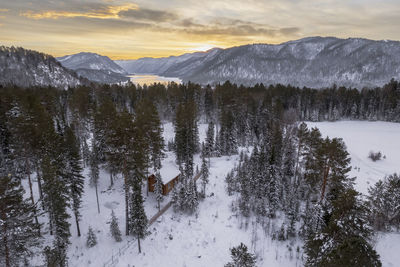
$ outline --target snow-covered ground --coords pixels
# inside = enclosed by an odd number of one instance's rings
[[[123,241],[119,243],[115,242],[110,235],[109,224],[112,209],[118,218],[121,231],[124,235],[124,205],[123,182],[121,176],[115,179],[114,186],[110,188],[109,174],[101,170],[100,174],[99,195],[101,214],[98,213],[94,188],[89,186],[89,179],[86,180],[85,193],[83,197],[81,229],[82,237],[77,237],[74,218],[70,218],[72,238],[68,253],[70,266],[106,266],[103,264],[114,262],[111,266],[170,267],[222,266],[231,260],[229,248],[236,246],[242,242],[248,246],[250,251],[258,255],[257,266],[302,266],[301,253],[302,243],[298,241],[290,243],[272,240],[270,235],[265,235],[263,231],[272,232],[279,229],[280,225],[272,223],[262,226],[252,220],[247,222],[237,217],[236,212],[231,210],[231,205],[236,196],[228,196],[225,189],[225,177],[238,161],[237,155],[232,157],[211,158],[210,177],[206,192],[207,197],[201,202],[197,213],[193,215],[175,214],[171,208],[150,227],[151,234],[142,242],[142,253],[138,254],[135,238],[123,236]],[[310,127],[318,126],[324,136],[339,137],[344,139],[351,157],[353,169],[350,175],[357,176],[355,188],[365,194],[370,185],[387,174],[400,171],[400,124],[379,122],[341,121],[333,123],[329,122],[307,123]],[[400,234],[378,234],[375,247],[380,255],[384,266],[399,266]],[[173,153],[168,152],[163,162],[163,179],[167,180],[177,172]],[[153,193],[145,194],[145,209],[149,219],[157,213],[156,202]],[[86,248],[86,235],[90,224],[97,235],[98,243],[94,248]],[[374,163],[367,158],[370,150],[379,151],[386,155],[386,159]],[[172,123],[164,123],[164,138],[166,142],[174,138],[174,129]],[[200,141],[204,141],[207,124],[199,124]],[[200,159],[197,154],[195,162],[200,168]],[[163,201],[162,206],[169,202],[168,197]],[[33,188],[37,196],[36,182]],[[88,177],[87,168],[84,175]],[[299,246],[300,252],[296,251]]]
[[[385,176],[396,172],[400,172],[400,123],[357,121],[340,121],[336,122],[307,122],[308,127],[315,127],[319,128],[323,136],[329,136],[330,138],[339,137],[343,139],[347,147],[348,152],[350,153],[352,170],[349,175],[352,177],[357,177],[355,187],[359,192],[366,194],[370,186],[374,185],[377,181]],[[370,150],[376,152],[380,151],[387,158],[374,162],[368,158]]]

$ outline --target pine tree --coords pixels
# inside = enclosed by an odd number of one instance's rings
[[[211,121],[208,125],[205,142],[205,156],[209,157],[209,159],[212,155],[214,150],[214,123],[212,122]]]
[[[67,148],[67,176],[69,187],[69,191],[72,201],[72,208],[75,218],[76,225],[77,229],[77,233],[78,237],[81,236],[79,225],[79,221],[81,217],[80,211],[82,200],[81,200],[84,189],[84,178],[82,175],[81,159],[80,159],[78,143],[76,141],[72,128],[67,127],[65,134],[65,144]]]
[[[360,198],[359,193],[352,189],[347,189],[339,194],[336,199],[332,200],[331,209],[324,208],[323,224],[321,230],[313,233],[307,239],[305,245],[305,251],[307,255],[306,266],[382,266],[376,251],[368,243],[371,232],[368,226],[367,217],[367,208],[364,202]]]
[[[7,267],[20,265],[23,258],[29,255],[30,249],[33,245],[37,244],[38,240],[37,229],[34,220],[35,213],[34,206],[27,200],[23,200],[24,191],[20,181],[15,175],[15,171],[10,167],[14,164],[6,160],[1,147],[0,152],[0,223],[1,227],[0,232],[1,240],[0,263]]]
[[[92,153],[91,153],[89,165],[90,165],[90,184],[94,186],[95,188],[96,198],[98,213],[100,213],[100,209],[98,193],[98,188],[99,178],[98,153],[96,145],[95,147],[94,145],[93,149]]]
[[[140,184],[136,183],[133,188],[130,199],[130,211],[129,221],[130,225],[129,230],[130,228],[130,234],[136,237],[138,241],[138,250],[141,254],[141,249],[140,240],[145,238],[148,234],[148,220],[144,210],[143,201]]]
[[[118,221],[118,220],[115,215],[113,210],[112,209],[111,218],[110,227],[110,231],[112,236],[115,240],[117,242],[121,242],[122,240],[121,236],[121,232],[119,228]]]
[[[256,258],[252,253],[248,252],[248,250],[247,246],[242,243],[238,246],[230,249],[231,252],[232,262],[225,264],[225,267],[255,267],[256,265]]]
[[[208,164],[205,158],[205,155],[202,156],[201,174],[202,191],[202,195],[205,197],[206,184],[207,185],[209,181],[209,173]]]
[[[70,230],[70,225],[68,221],[70,217],[67,211],[67,208],[69,204],[68,188],[65,180],[62,179],[62,168],[56,164],[61,162],[60,161],[54,162],[48,156],[44,156],[42,163],[43,179],[44,206],[49,215],[50,233],[54,235],[53,248],[52,252],[57,260],[57,264],[61,266],[65,266],[67,259],[66,251],[69,244]]]
[[[97,239],[95,234],[92,228],[89,226],[88,232],[87,236],[86,245],[88,248],[94,247],[97,243]]]
[[[163,198],[163,184],[160,172],[158,170],[155,175],[155,178],[154,191],[157,202],[157,207],[160,212],[160,202],[162,202]]]

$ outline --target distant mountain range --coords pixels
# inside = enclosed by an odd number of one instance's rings
[[[202,84],[211,84],[222,83],[228,80],[234,83],[248,85],[253,85],[257,83],[272,84],[288,84],[301,87],[305,86],[315,88],[328,87],[334,85],[360,88],[382,86],[393,78],[400,81],[400,41],[378,41],[356,38],[342,39],[331,37],[311,37],[276,45],[264,44],[247,45],[223,49],[216,48],[205,52],[198,52],[162,58],[143,58],[135,60],[125,60],[113,61],[107,57],[92,53],[80,53],[57,58],[30,50],[19,48],[0,46],[0,85],[13,84],[24,87],[35,86],[53,86],[63,88],[71,87],[91,81],[102,83],[116,83],[129,81],[127,74],[153,74],[169,77],[178,77],[185,82],[190,81]]]
[[[130,73],[143,73],[171,77],[178,77],[185,81],[190,81],[203,84],[213,84],[223,82],[227,80],[239,84],[252,85],[256,83],[273,84],[289,84],[301,87],[305,86],[316,88],[326,87],[334,85],[362,88],[380,86],[388,82],[392,78],[400,80],[400,41],[378,41],[356,38],[342,39],[331,37],[310,37],[277,45],[263,44],[246,45],[224,49],[213,49],[206,52],[199,52],[163,58],[143,58],[135,60],[126,60],[114,61]]]
[[[92,81],[103,83],[117,83],[123,81],[128,81],[127,72],[108,57],[99,55],[94,53],[81,52],[77,54],[69,55],[57,58],[58,61],[65,67],[74,70],[79,75],[88,79]]]
[[[74,87],[88,81],[86,81],[78,76],[75,72],[65,68],[51,56],[34,51],[21,48],[9,47],[0,46],[0,85],[14,85],[22,87],[39,86],[52,86],[65,89],[69,87]]]

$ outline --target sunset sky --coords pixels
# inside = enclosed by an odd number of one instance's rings
[[[145,56],[157,57],[181,54],[187,52],[202,51],[215,47],[228,47],[251,43],[279,43],[290,40],[311,36],[361,37],[379,40],[383,39],[400,40],[400,0],[265,0],[261,1],[249,0],[141,0],[135,1],[113,0],[90,0],[86,1],[70,0],[0,0],[0,45],[17,46],[36,50],[58,56],[86,51],[106,55],[113,59],[133,59]]]

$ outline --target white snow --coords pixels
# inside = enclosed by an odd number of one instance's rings
[[[337,122],[307,122],[308,127],[315,127],[319,128],[323,136],[335,137],[339,137],[343,139],[347,147],[348,152],[350,153],[352,170],[349,175],[352,177],[357,177],[355,187],[358,191],[365,194],[368,192],[368,188],[384,177],[395,172],[400,172],[400,123],[359,121],[339,121]],[[387,157],[380,161],[374,162],[367,157],[371,150],[375,152],[380,151]]]

